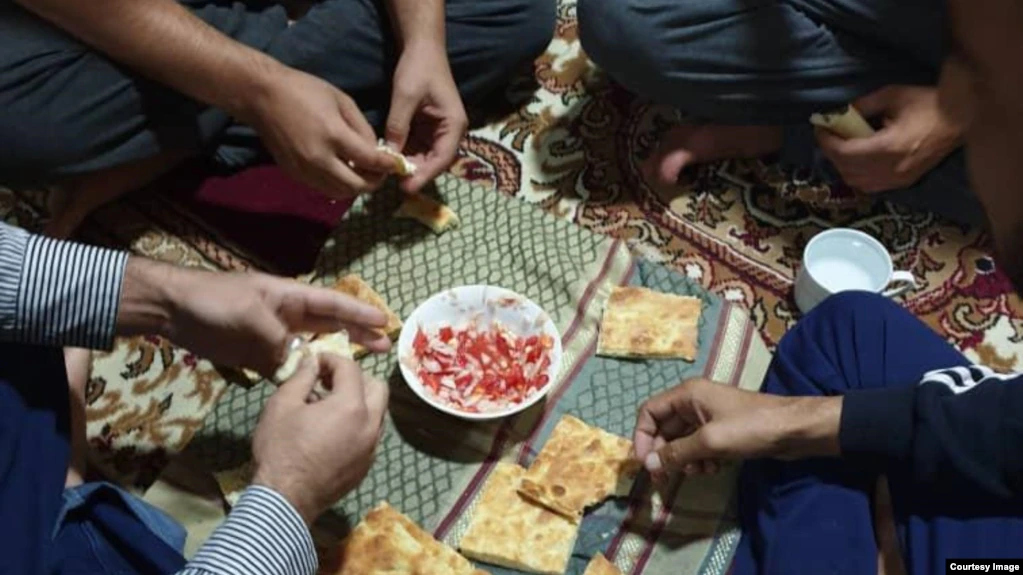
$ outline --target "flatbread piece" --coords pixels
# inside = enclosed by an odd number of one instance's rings
[[[333,575],[363,575],[376,574],[399,575],[487,575],[482,571],[478,570],[466,559],[451,548],[435,539],[409,519],[384,502],[371,510],[340,546],[339,566]]]
[[[430,197],[422,194],[406,194],[402,203],[394,214],[394,218],[415,220],[430,228],[434,233],[441,234],[450,229],[458,226],[460,222],[458,217],[453,210]]]
[[[641,466],[631,458],[632,442],[585,423],[567,414],[558,423],[542,449],[522,479],[519,492],[527,498],[578,522],[587,508],[600,503],[610,497],[627,495]]]
[[[363,280],[358,275],[350,274],[337,281],[333,287],[336,291],[353,297],[361,301],[369,304],[384,312],[387,317],[387,323],[383,330],[384,335],[393,340],[400,334],[403,324],[401,318],[389,307],[384,299]],[[352,343],[352,358],[358,359],[365,356],[368,352],[364,347],[356,343]],[[314,336],[314,341],[321,336]]]
[[[597,354],[602,356],[647,359],[683,359],[695,362],[698,350],[699,321],[702,311],[702,302],[699,298],[658,292],[646,288],[629,286],[614,288],[607,302],[600,327]]]
[[[843,110],[835,112],[813,114],[810,119],[811,124],[828,130],[840,137],[846,139],[866,138],[874,134],[875,130],[851,104]]]
[[[614,565],[602,554],[599,554],[594,556],[588,565],[583,575],[622,575],[621,571]]]
[[[377,149],[391,157],[394,161],[394,165],[392,169],[392,173],[401,177],[406,177],[416,174],[417,166],[413,163],[404,155],[392,149],[382,138],[378,143]]]
[[[565,572],[578,532],[578,525],[566,518],[522,497],[517,491],[525,469],[513,463],[499,462],[491,473],[476,505],[471,523],[458,546],[466,557],[495,565],[532,573],[559,575]]]

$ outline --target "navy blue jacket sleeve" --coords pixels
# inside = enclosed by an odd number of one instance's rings
[[[945,369],[927,373],[918,386],[855,391],[845,396],[840,427],[840,443],[843,455],[894,473],[902,474],[923,492],[960,500],[1023,501],[1023,375],[999,375],[986,368],[974,366]]]

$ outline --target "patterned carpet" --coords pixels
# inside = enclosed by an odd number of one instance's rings
[[[1019,369],[1023,340],[1023,306],[992,262],[983,233],[964,230],[927,214],[913,213],[882,203],[871,206],[841,190],[831,190],[760,162],[723,163],[703,168],[690,184],[668,191],[653,191],[639,174],[638,163],[656,141],[656,135],[676,118],[673,111],[655,107],[611,84],[589,63],[578,45],[574,2],[561,1],[557,37],[535,68],[539,89],[524,85],[514,94],[529,101],[505,119],[473,132],[466,140],[463,155],[452,171],[458,176],[489,185],[499,193],[521,199],[599,233],[622,238],[645,257],[677,269],[710,290],[747,307],[769,346],[775,344],[796,319],[789,289],[803,244],[819,230],[838,225],[852,226],[876,236],[892,251],[898,268],[912,270],[923,286],[906,298],[905,305],[971,357],[999,369]],[[149,485],[168,457],[186,446],[227,386],[221,375],[207,363],[156,338],[121,341],[112,353],[98,355],[88,395],[89,433],[103,463],[120,478],[140,486]],[[246,251],[227,242],[176,203],[161,196],[140,194],[99,211],[84,229],[81,238],[94,243],[132,247],[137,253],[185,265],[238,270],[254,266]],[[34,192],[0,193],[0,209],[7,219],[32,228],[38,224],[43,195]]]

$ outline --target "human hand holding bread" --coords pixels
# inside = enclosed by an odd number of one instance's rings
[[[844,111],[832,114],[814,114],[810,120],[817,128],[817,140],[820,148],[849,186],[865,193],[877,193],[911,187],[961,145],[963,129],[941,109],[936,88],[913,86],[887,86],[858,100]],[[863,117],[883,120],[882,126],[876,131]]]

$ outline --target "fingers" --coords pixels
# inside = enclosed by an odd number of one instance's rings
[[[659,449],[650,453],[644,460],[644,466],[651,475],[657,477],[662,477],[670,473],[677,473],[696,474],[698,469],[701,473],[703,469],[702,462],[715,459],[717,454],[710,449],[705,439],[705,427],[690,435],[679,438],[664,445]],[[693,473],[686,473],[687,468]]]
[[[383,382],[368,376],[365,380],[365,397],[366,405],[370,420],[376,425],[380,425],[387,410],[389,398],[389,390],[386,384]]]
[[[297,370],[293,376],[281,384],[274,396],[279,397],[278,401],[284,401],[291,404],[305,403],[307,398],[312,394],[316,383],[318,381],[321,367],[316,358],[306,355],[302,359]]]
[[[864,138],[844,139],[823,128],[817,127],[815,131],[817,141],[822,150],[833,161],[862,161],[883,150],[883,147],[887,140],[887,136],[884,130],[877,132],[871,137]]]
[[[895,161],[893,138],[893,131],[889,128],[882,129],[870,137],[847,140],[837,136],[824,129],[818,128],[816,132],[817,141],[822,151],[848,186],[866,193],[876,193],[899,187],[902,175]]]
[[[883,115],[891,108],[894,92],[893,87],[886,86],[856,100],[853,104],[856,109],[867,119]]]
[[[367,188],[363,188],[361,192],[370,191],[378,187],[383,177],[394,171],[394,159],[377,149],[376,133],[354,101],[342,93],[338,91],[338,109],[347,129],[339,130],[335,135],[335,145],[342,157],[353,164],[357,173],[366,174],[363,178],[367,183]]]
[[[347,123],[361,138],[375,146],[376,142],[376,133],[356,103],[349,97],[341,93],[338,102],[339,110],[343,118]]]
[[[392,91],[392,97],[390,109],[385,128],[385,140],[392,148],[398,151],[404,150],[408,139],[412,119],[419,104],[420,98],[409,93],[397,84]]]
[[[310,332],[325,333],[338,331],[349,326],[376,329],[385,327],[387,323],[387,315],[375,306],[329,288],[307,285],[297,281],[260,275],[263,290],[280,302],[280,312],[290,332]]]
[[[348,333],[350,341],[361,345],[373,353],[384,353],[390,350],[392,346],[391,339],[381,331],[368,329],[357,326],[346,326],[345,328]]]
[[[660,393],[650,398],[641,406],[637,419],[637,431],[642,431],[652,435],[662,435],[668,439],[672,439],[691,432],[695,424],[699,422],[698,414],[692,409],[692,401],[693,397],[704,393],[706,381],[699,379],[693,379],[684,382],[675,387]]]
[[[351,406],[361,406],[366,404],[366,391],[362,371],[354,361],[329,354],[320,354],[320,361],[325,377],[329,378],[331,385],[330,393],[322,403],[331,406],[341,404]]]
[[[355,171],[352,167],[348,165],[336,154],[320,159],[318,166],[320,170],[316,175],[305,174],[301,175],[315,188],[326,195],[337,198],[345,198],[365,193],[373,189],[373,183]]]
[[[408,192],[414,192],[431,182],[444,171],[451,167],[458,155],[458,147],[465,132],[464,114],[452,113],[451,117],[440,119],[440,131],[433,143],[432,148],[418,165],[418,169],[413,176],[402,181],[401,188]]]
[[[257,338],[256,343],[245,353],[251,357],[245,363],[265,376],[271,377],[284,362],[290,350],[288,344],[290,343],[289,332],[285,324],[274,314],[264,306],[257,309],[250,315],[251,327],[251,334]]]
[[[642,461],[652,452],[658,449],[667,441],[691,434],[702,423],[701,416],[693,407],[693,398],[704,394],[707,385],[715,385],[701,379],[692,379],[652,397],[643,404],[638,413],[636,427],[633,438],[635,452],[637,459]]]

